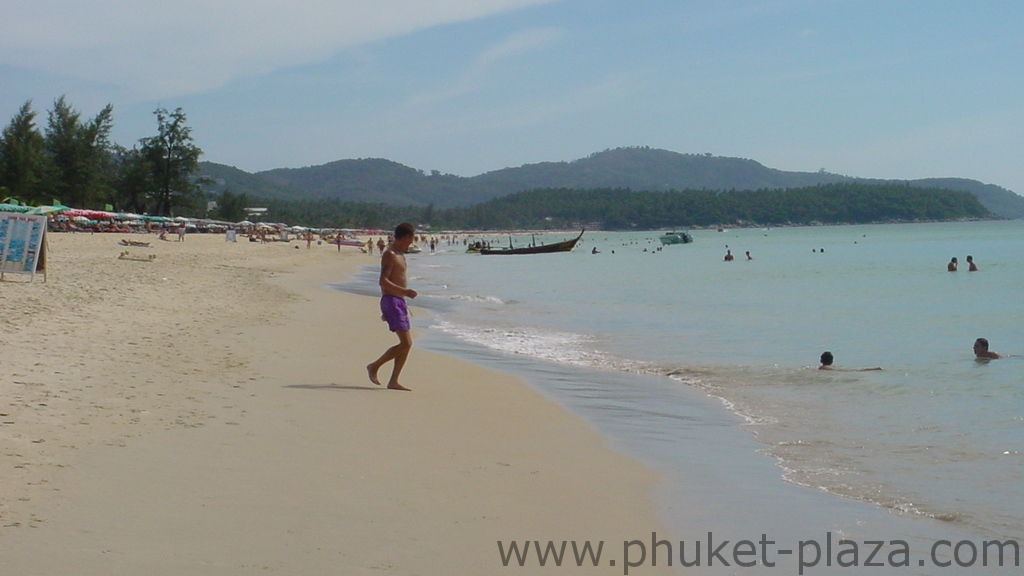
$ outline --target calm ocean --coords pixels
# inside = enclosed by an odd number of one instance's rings
[[[430,311],[415,318],[421,345],[514,372],[603,431],[613,445],[664,472],[667,479],[657,498],[665,524],[688,540],[727,539],[824,540],[827,531],[857,540],[900,539],[913,544],[913,567],[891,570],[903,574],[935,574],[923,549],[940,539],[980,542],[991,538],[1024,540],[1024,356],[978,363],[970,350],[975,337],[988,337],[995,352],[1024,355],[1020,324],[1024,316],[1024,221],[691,231],[695,243],[661,247],[656,232],[587,232],[573,253],[524,256],[467,255],[461,244],[409,256],[411,285],[422,294],[414,303]],[[374,265],[343,288],[361,293],[376,293]],[[882,367],[883,371],[818,371],[818,356],[832,350],[839,368]],[[980,557],[969,567],[954,567],[959,573],[1016,573],[1020,570],[980,566]],[[945,264],[955,255],[961,263],[960,272],[948,273]],[[538,236],[538,243],[570,238],[571,233]],[[969,274],[965,262],[972,254],[981,271]],[[738,567],[720,567],[710,573],[737,573]],[[496,244],[507,245],[508,237],[490,236]],[[723,262],[727,248],[737,260]]]

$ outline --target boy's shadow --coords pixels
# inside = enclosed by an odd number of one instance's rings
[[[348,391],[376,391],[387,390],[384,387],[371,385],[347,385],[325,384],[293,384],[283,386],[286,388],[307,390]]]

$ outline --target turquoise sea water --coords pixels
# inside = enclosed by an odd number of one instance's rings
[[[1024,386],[1024,356],[978,363],[970,350],[975,337],[986,336],[998,353],[1024,355],[1020,324],[1024,316],[1024,221],[692,231],[695,243],[661,248],[655,232],[589,232],[573,253],[524,256],[465,255],[460,244],[410,256],[410,282],[422,295],[414,302],[431,312],[414,319],[426,346],[516,372],[605,431],[614,444],[667,472],[669,479],[661,497],[667,524],[692,527],[696,521],[721,529],[801,534],[812,526],[868,536],[872,530],[923,542],[937,538],[1024,538]],[[884,367],[883,371],[818,371],[818,356],[832,350],[839,368]],[[373,293],[376,272],[371,268],[347,289]],[[967,273],[966,255],[973,255],[981,271]],[[945,264],[956,255],[961,271],[948,273]],[[551,234],[537,241],[561,240],[570,234]],[[727,248],[738,257],[733,262],[722,261]],[[900,573],[935,573],[921,568]],[[970,567],[981,574],[996,569]]]

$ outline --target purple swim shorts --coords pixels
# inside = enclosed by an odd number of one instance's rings
[[[406,331],[410,330],[410,325],[409,316],[405,300],[401,296],[385,295],[380,298],[380,307],[382,314],[382,320],[387,322],[390,330],[394,332],[399,331]]]

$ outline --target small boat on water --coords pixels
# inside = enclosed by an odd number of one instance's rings
[[[578,236],[572,239],[554,243],[538,245],[534,244],[526,247],[514,248],[511,244],[511,238],[509,248],[499,249],[493,249],[485,248],[481,249],[479,253],[483,255],[508,254],[534,254],[564,252],[568,252],[572,250],[581,238],[585,230],[581,230]]]
[[[659,239],[663,245],[682,244],[693,243],[693,238],[688,232],[674,232],[668,232],[659,237]]]

